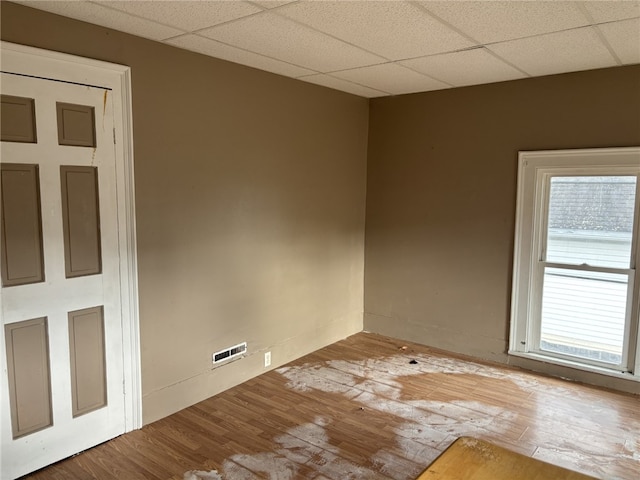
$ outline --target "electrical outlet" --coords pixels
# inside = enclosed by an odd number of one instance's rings
[[[264,356],[264,364],[265,368],[270,366],[271,364],[271,352],[266,352]]]

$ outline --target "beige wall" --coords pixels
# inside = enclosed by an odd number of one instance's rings
[[[519,150],[562,149],[640,145],[640,66],[632,66],[372,100],[370,104],[365,273],[365,329],[376,332],[482,358],[506,362],[509,323],[516,194],[517,154]],[[549,367],[539,363],[519,361],[528,367],[638,392],[640,384],[615,381]]]
[[[274,367],[362,329],[365,181],[367,192],[365,329],[477,357],[506,362],[518,150],[640,145],[640,67],[619,68],[372,100],[369,113],[367,100],[154,43],[125,34],[2,2],[1,39],[132,66],[144,417],[145,424],[261,373],[264,350],[272,350]],[[211,371],[210,353],[242,341],[249,342],[249,357]],[[639,390],[633,385],[519,360],[528,367],[627,390]]]
[[[362,330],[365,191],[368,100],[173,48],[122,33],[2,2],[2,40],[128,65],[132,70],[135,164],[144,422],[153,421],[263,372],[263,351],[273,351],[273,367]],[[211,353],[247,340],[250,356],[212,371]]]

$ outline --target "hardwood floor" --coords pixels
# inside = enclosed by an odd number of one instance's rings
[[[34,479],[223,479],[228,480],[264,478],[271,479],[413,479],[460,435],[476,437],[541,460],[601,478],[637,480],[640,472],[640,398],[506,368],[475,362],[419,346],[363,332],[318,351],[175,414],[29,476]]]

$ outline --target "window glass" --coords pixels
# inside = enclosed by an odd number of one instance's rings
[[[624,274],[607,273],[546,267],[544,272],[540,340],[540,349],[547,351],[606,363],[619,364],[622,359],[628,290],[628,276]]]
[[[551,178],[549,197],[546,262],[616,268],[629,268],[630,264],[636,188],[636,176],[557,176]]]

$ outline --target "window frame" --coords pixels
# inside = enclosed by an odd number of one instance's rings
[[[640,244],[640,147],[537,151],[520,151],[518,157],[517,197],[509,344],[508,354],[608,375],[640,381]],[[579,176],[583,175],[595,176],[632,175],[637,177],[634,221],[628,287],[631,291],[628,301],[622,362],[620,366],[611,366],[602,362],[585,360],[540,350],[540,311],[542,304],[543,272],[538,271],[546,264],[555,262],[543,261],[546,242],[549,194],[547,190],[551,176]],[[605,270],[625,270],[614,268]]]

